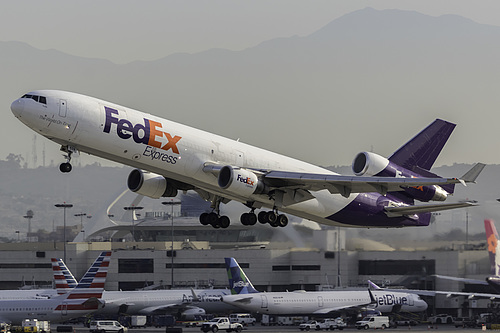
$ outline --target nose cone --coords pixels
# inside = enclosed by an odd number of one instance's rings
[[[11,110],[14,115],[19,118],[24,110],[24,100],[22,99],[16,99],[11,105]]]

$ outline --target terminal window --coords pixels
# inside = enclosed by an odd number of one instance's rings
[[[153,259],[118,259],[118,269],[119,273],[154,273],[154,263]]]
[[[435,260],[360,260],[358,263],[358,267],[359,275],[406,275],[423,274],[428,275],[435,274]]]

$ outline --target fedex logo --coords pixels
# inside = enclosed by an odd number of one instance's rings
[[[171,149],[174,154],[179,154],[178,148],[176,145],[182,137],[176,136],[172,137],[169,133],[162,131],[162,124],[158,122],[144,118],[144,124],[137,124],[133,125],[128,119],[120,119],[116,116],[120,113],[116,110],[105,106],[105,113],[106,117],[103,132],[110,133],[112,125],[116,125],[116,134],[122,139],[127,139],[132,138],[137,143],[141,143],[167,151]]]
[[[254,185],[254,181],[249,177],[244,177],[240,174],[238,174],[237,179],[239,181],[250,186],[252,186]]]

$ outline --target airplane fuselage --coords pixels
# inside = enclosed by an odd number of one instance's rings
[[[290,292],[275,292],[232,295],[223,297],[223,301],[241,308],[248,311],[270,314],[283,315],[306,314],[324,314],[333,311],[341,311],[342,309],[357,308],[368,305],[372,308],[383,313],[388,313],[394,310],[409,312],[419,312],[427,310],[427,303],[417,296],[406,293],[388,292],[374,290],[372,293],[375,299],[375,304],[370,304],[371,300],[369,294],[366,290],[354,290],[352,291],[341,291],[307,292],[302,291]]]
[[[191,290],[165,290],[143,291],[104,291],[102,297],[103,307],[96,311],[101,314],[110,314],[114,315],[121,313],[132,315],[138,315],[143,314],[145,315],[178,312],[182,312],[186,309],[191,308],[201,308],[207,313],[212,314],[233,312],[239,308],[222,302],[220,297],[230,295],[230,291],[226,289],[199,289],[194,291],[199,299],[194,299]],[[58,296],[56,289],[35,289],[31,290],[0,290],[0,305],[3,300],[15,301],[13,300],[32,300],[53,298]]]
[[[389,193],[385,195],[375,192],[342,195],[330,193],[326,188],[312,192],[312,197],[302,200],[298,192],[295,201],[277,206],[276,193],[261,192],[247,193],[247,186],[256,180],[239,174],[232,184],[237,190],[222,188],[217,176],[208,170],[213,166],[234,166],[235,170],[251,170],[257,172],[268,170],[337,175],[329,170],[301,161],[243,143],[102,100],[74,93],[52,90],[42,90],[32,92],[13,102],[11,108],[16,117],[35,131],[70,150],[74,149],[160,175],[177,184],[182,189],[194,189],[199,193],[240,202],[246,204],[251,203],[251,209],[266,207],[324,224],[358,227],[396,227],[429,225],[430,213],[388,217],[384,210],[384,206],[396,206],[401,204],[400,200]]]

